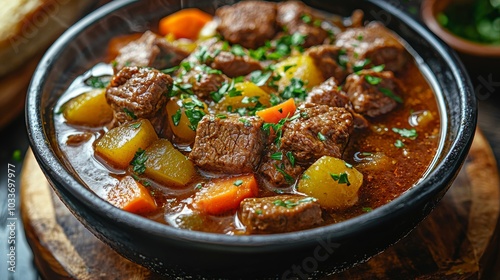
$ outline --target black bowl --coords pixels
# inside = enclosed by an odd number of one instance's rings
[[[306,2],[311,6],[327,11],[347,16],[356,8],[364,9],[367,20],[381,21],[408,43],[409,49],[437,94],[442,116],[443,140],[434,164],[427,176],[411,189],[393,201],[371,212],[341,223],[298,232],[271,235],[231,236],[176,229],[115,208],[89,190],[71,171],[63,157],[56,141],[53,121],[54,107],[58,98],[67,88],[73,79],[94,65],[103,57],[108,40],[114,36],[149,29],[163,16],[181,8],[180,2],[167,0],[135,1],[113,1],[91,14],[72,27],[51,47],[42,60],[33,78],[28,94],[26,110],[28,131],[33,151],[42,169],[55,191],[72,212],[89,230],[119,253],[133,261],[162,274],[172,276],[234,276],[254,278],[256,274],[287,279],[295,277],[304,278],[335,272],[365,260],[399,240],[418,224],[432,210],[448,189],[464,161],[473,138],[476,124],[476,101],[468,76],[454,52],[423,27],[398,9],[384,2],[376,0],[331,2],[316,0]],[[209,1],[193,4],[211,13],[221,1]]]

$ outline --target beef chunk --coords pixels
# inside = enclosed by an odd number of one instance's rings
[[[322,44],[328,36],[328,32],[318,26],[314,25],[315,18],[312,9],[301,2],[297,1],[288,1],[277,4],[277,23],[290,34],[298,33],[306,36],[303,46],[306,47]],[[304,20],[305,16],[309,20]]]
[[[297,195],[282,195],[278,196],[255,198],[248,198],[243,200],[240,205],[239,217],[241,221],[246,227],[247,232],[252,233],[281,233],[307,229],[319,224],[323,222],[321,208],[318,202],[314,198]]]
[[[233,44],[239,44],[246,48],[254,49],[264,45],[265,41],[272,39],[275,35],[277,31],[276,22],[276,3],[256,1],[243,1],[230,6],[224,6],[218,9],[215,14],[220,20],[218,30],[226,40]]]
[[[246,75],[256,70],[261,70],[262,66],[259,61],[256,60],[247,55],[236,55],[231,52],[230,46],[224,46],[223,42],[215,40],[208,40],[200,44],[198,48],[185,60],[194,65],[199,64],[204,64],[214,69],[222,71],[226,75],[232,78]],[[241,49],[246,53],[248,52],[244,49]]]
[[[106,97],[107,101],[113,109],[115,121],[119,124],[138,118],[143,118],[150,119],[155,126],[156,119],[161,122],[162,118],[158,116],[165,112],[165,110],[161,110],[166,104],[169,90],[173,82],[170,76],[154,69],[134,67],[125,67],[118,72],[112,79],[106,91]]]
[[[262,70],[261,64],[256,60],[246,55],[242,56],[238,56],[228,51],[221,51],[214,59],[210,66],[215,69],[221,70],[223,73],[232,78],[240,76],[244,76],[256,70]]]
[[[285,187],[289,186],[295,182],[298,177],[302,174],[305,169],[303,166],[295,162],[292,164],[286,154],[286,152],[281,151],[275,144],[271,144],[269,149],[262,159],[262,163],[259,168],[259,172],[268,184],[274,187]],[[282,156],[281,160],[277,159],[273,159],[271,156],[279,152]]]
[[[331,45],[321,45],[309,48],[306,52],[313,60],[315,64],[321,72],[323,77],[325,80],[331,77],[334,77],[338,83],[342,83],[347,75],[346,69],[344,65],[339,61],[339,57],[341,53],[341,48]]]
[[[120,49],[118,55],[115,60],[116,61],[115,70],[117,71],[126,66],[134,66],[151,67],[161,69],[172,67],[177,65],[190,54],[170,44],[163,38],[150,31],[146,31],[139,39],[131,42]]]
[[[323,155],[327,155],[340,158],[348,142],[350,133],[352,133],[354,123],[352,114],[347,109],[338,107],[331,107],[327,105],[321,105],[310,103],[306,103],[299,108],[301,117],[284,123],[281,129],[282,136],[276,140],[277,135],[271,135],[267,153],[263,158],[259,171],[265,181],[275,187],[284,187],[293,184],[303,171]],[[270,156],[278,152],[282,154],[282,160],[274,159]],[[293,163],[289,161],[291,156],[293,159]]]
[[[233,174],[253,172],[259,164],[262,152],[264,147],[265,135],[261,129],[263,122],[261,119],[253,117],[242,117],[230,115],[222,119],[211,115],[207,115],[199,122],[196,134],[195,142],[189,157],[194,163],[202,169],[207,171]]]
[[[348,97],[345,92],[342,91],[340,86],[336,82],[334,78],[330,78],[318,86],[311,89],[306,99],[307,102],[326,105],[333,107],[343,107],[348,106],[350,102]]]
[[[305,101],[311,103],[327,105],[333,107],[342,107],[347,109],[353,116],[354,126],[357,128],[363,128],[368,127],[368,121],[360,114],[354,111],[354,110],[348,96],[336,82],[334,78],[330,78],[321,84],[313,88],[309,93]]]
[[[300,118],[284,123],[280,149],[292,152],[297,162],[301,164],[311,164],[322,156],[325,155],[341,158],[344,150],[348,142],[349,136],[353,129],[353,116],[346,109],[338,107],[330,107],[326,105],[319,105],[310,103],[306,103],[299,108],[302,116]]]
[[[356,74],[352,74],[347,77],[345,85],[345,89],[356,112],[371,117],[376,117],[392,110],[396,107],[398,102],[402,102],[400,95],[402,91],[399,80],[395,79],[393,72],[388,71],[376,72],[372,70],[364,70]]]
[[[196,66],[188,72],[182,76],[183,83],[188,83],[192,85],[191,91],[201,99],[206,100],[210,99],[210,93],[216,91],[221,87],[224,82],[228,82],[230,80],[226,75],[217,73],[213,70],[207,70],[207,68],[202,66]]]
[[[335,46],[342,49],[346,53],[347,67],[350,73],[355,72],[357,67],[365,68],[374,65],[379,65],[384,64],[386,70],[395,71],[401,70],[407,60],[407,54],[405,49],[401,43],[380,23],[374,22],[364,27],[356,28],[352,28],[338,34],[336,38]]]

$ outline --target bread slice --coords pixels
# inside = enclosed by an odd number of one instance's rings
[[[19,67],[35,54],[46,49],[55,39],[89,9],[93,5],[99,1],[73,0],[11,0],[7,1],[3,1],[0,10],[0,77]]]

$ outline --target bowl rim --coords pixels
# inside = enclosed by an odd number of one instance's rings
[[[476,102],[470,81],[463,65],[454,51],[440,41],[437,37],[408,15],[389,3],[376,0],[365,0],[370,4],[374,5],[394,16],[416,31],[426,40],[434,46],[435,50],[447,64],[456,65],[451,70],[461,92],[462,106],[460,112],[461,120],[469,122],[468,129],[460,129],[455,139],[451,140],[449,151],[431,173],[438,176],[425,178],[394,200],[369,212],[342,222],[306,230],[293,232],[261,235],[247,235],[237,236],[178,229],[116,208],[75,179],[59,160],[51,148],[50,141],[43,128],[43,111],[51,108],[40,108],[42,92],[47,77],[57,60],[53,59],[61,54],[66,44],[94,23],[113,12],[140,1],[135,0],[111,1],[85,17],[67,30],[48,50],[37,67],[29,87],[26,102],[26,123],[30,144],[36,159],[53,188],[61,187],[87,206],[91,207],[100,216],[112,216],[115,221],[123,226],[148,231],[148,234],[197,243],[221,245],[228,247],[250,247],[276,245],[286,245],[291,243],[316,241],[319,237],[330,236],[333,232],[336,238],[341,238],[375,227],[382,220],[389,220],[408,212],[414,206],[427,200],[443,189],[435,186],[442,186],[454,176],[445,170],[458,170],[466,157],[473,138],[477,116]]]
[[[449,0],[444,1],[442,0],[423,0],[421,4],[421,11],[422,19],[428,28],[449,45],[453,48],[462,53],[475,56],[486,57],[500,57],[500,45],[497,46],[488,44],[483,44],[468,40],[452,33],[442,26],[436,19],[436,14],[444,9],[445,7],[453,2]],[[435,8],[437,4],[442,4],[444,7],[440,9]]]

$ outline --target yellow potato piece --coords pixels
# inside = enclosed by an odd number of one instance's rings
[[[192,162],[172,145],[167,139],[158,139],[146,149],[146,155],[149,157],[145,163],[146,169],[144,173],[145,176],[161,184],[167,185],[184,186],[191,180],[196,173],[196,170]]]
[[[286,86],[290,85],[292,78],[297,78],[303,81],[307,89],[310,89],[315,86],[321,84],[324,80],[323,76],[321,72],[317,67],[311,57],[307,55],[299,55],[290,57],[276,64],[276,72],[282,77],[277,83],[281,92]]]
[[[105,89],[96,89],[82,94],[68,101],[64,106],[63,115],[66,119],[68,123],[75,125],[81,125],[93,127],[100,126],[109,122],[113,119],[113,110],[108,104],[105,97]]]
[[[190,128],[191,123],[185,113],[185,110],[181,108],[182,101],[175,97],[169,100],[166,106],[167,113],[168,117],[169,125],[173,133],[180,141],[177,142],[184,142],[189,143],[193,142],[197,132]],[[177,125],[174,124],[173,118],[176,114],[179,109],[181,113]]]
[[[328,156],[324,156],[319,159],[305,171],[298,184],[298,191],[317,199],[321,206],[325,208],[336,209],[345,209],[355,204],[358,200],[358,191],[362,184],[363,180],[363,175],[353,167],[347,166],[343,160]],[[346,178],[348,183],[344,182]]]
[[[128,123],[112,129],[105,133],[103,137],[99,139],[96,145],[95,150],[96,155],[103,159],[111,165],[118,168],[125,169],[130,163],[139,148],[144,150],[153,142],[159,138],[149,120],[142,119],[132,123]]]
[[[233,86],[239,91],[241,91],[241,95],[232,97],[227,95],[216,105],[217,110],[224,111],[228,110],[227,109],[230,105],[233,111],[239,108],[251,108],[256,106],[257,102],[254,102],[253,98],[258,96],[258,102],[259,102],[266,107],[270,107],[270,95],[258,86],[252,82],[248,81],[243,81],[245,82],[237,83]]]

